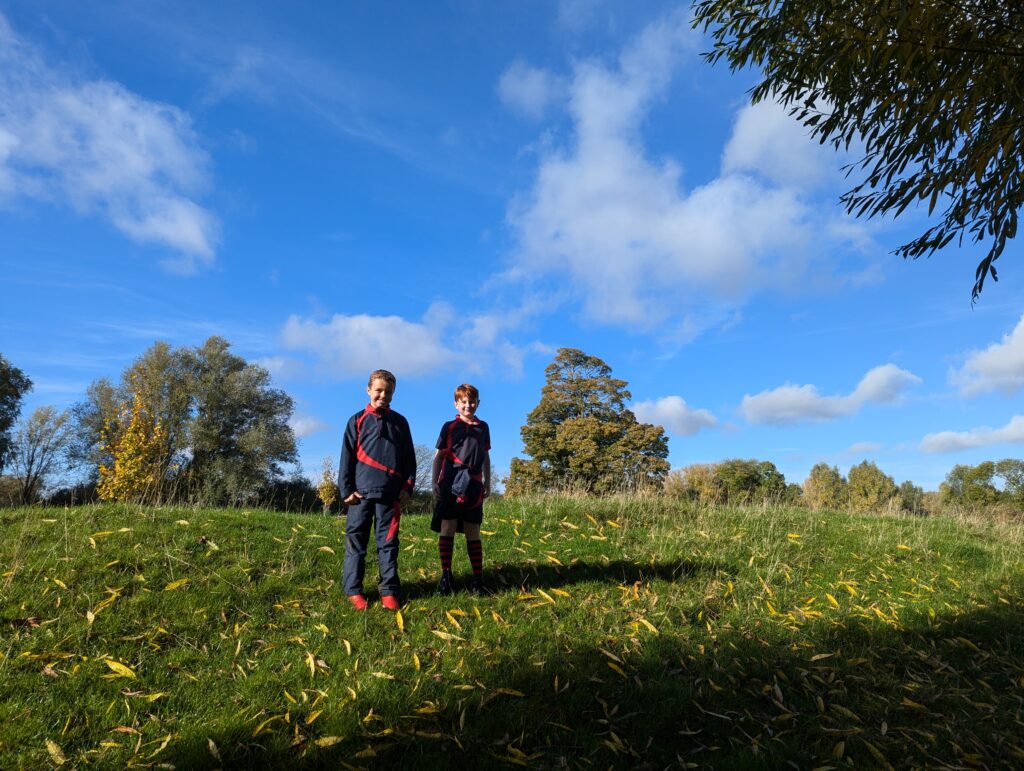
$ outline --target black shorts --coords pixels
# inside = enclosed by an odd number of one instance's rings
[[[463,523],[481,524],[483,516],[483,502],[473,507],[458,503],[456,497],[450,493],[444,492],[436,505],[431,523],[431,529],[435,532],[440,532],[442,520],[458,519],[456,532],[464,532]]]

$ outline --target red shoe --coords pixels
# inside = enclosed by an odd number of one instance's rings
[[[401,606],[397,596],[389,595],[383,595],[381,598],[381,603],[384,608],[391,611],[398,611]]]
[[[368,607],[368,603],[366,597],[361,594],[356,594],[354,595],[349,595],[348,600],[356,610],[365,611]]]

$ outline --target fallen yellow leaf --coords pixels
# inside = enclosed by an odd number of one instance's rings
[[[458,640],[459,641],[464,641],[464,638],[458,636],[450,633],[438,630],[432,630],[432,633],[442,639],[450,641]]]
[[[264,730],[266,726],[273,722],[278,720],[283,719],[284,715],[277,715],[266,719],[255,728],[251,735],[252,737],[256,737],[258,735]]]
[[[136,674],[133,670],[121,663],[110,659],[104,659],[104,661],[109,668],[120,677],[136,678]]]
[[[56,743],[49,739],[46,738],[45,745],[50,756],[54,763],[58,766],[62,765],[67,761],[61,749]]]

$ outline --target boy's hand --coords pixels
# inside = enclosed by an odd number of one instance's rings
[[[486,498],[490,496],[492,491],[488,488],[486,486],[483,492],[483,497]]]
[[[441,493],[440,486],[438,482],[434,482],[432,486],[432,494],[435,499],[440,499]]]
[[[353,505],[362,499],[362,496],[358,492],[354,492],[342,501],[347,505]]]

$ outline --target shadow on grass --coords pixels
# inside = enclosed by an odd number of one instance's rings
[[[699,627],[664,628],[659,635],[631,636],[596,646],[568,648],[552,644],[528,662],[504,656],[475,661],[467,659],[458,680],[478,683],[473,691],[432,690],[435,709],[423,715],[416,711],[428,694],[416,695],[385,723],[350,721],[348,731],[321,719],[318,733],[306,728],[253,737],[242,725],[217,733],[185,735],[165,759],[180,768],[336,768],[344,762],[357,767],[408,765],[417,768],[477,767],[505,763],[541,768],[584,766],[627,768],[706,767],[725,768],[780,767],[1018,767],[1024,758],[1020,728],[1024,707],[1019,681],[1024,671],[1024,612],[1013,606],[990,608],[930,625],[926,618],[905,631],[871,624],[842,628],[819,619],[796,632],[776,626],[737,630],[725,623],[703,638]],[[216,743],[222,764],[213,758],[207,740]],[[293,737],[308,732],[309,737],[292,745]]]
[[[507,592],[517,593],[521,590],[563,588],[582,583],[609,583],[615,585],[632,585],[638,582],[643,583],[656,579],[671,582],[683,581],[703,573],[732,577],[736,574],[734,569],[720,562],[676,560],[639,565],[627,559],[589,562],[579,561],[563,566],[525,563],[484,570],[483,578],[489,594],[496,595]],[[407,600],[421,599],[436,594],[436,581],[402,581],[402,595]],[[462,591],[468,587],[470,575],[456,573],[456,584]]]

